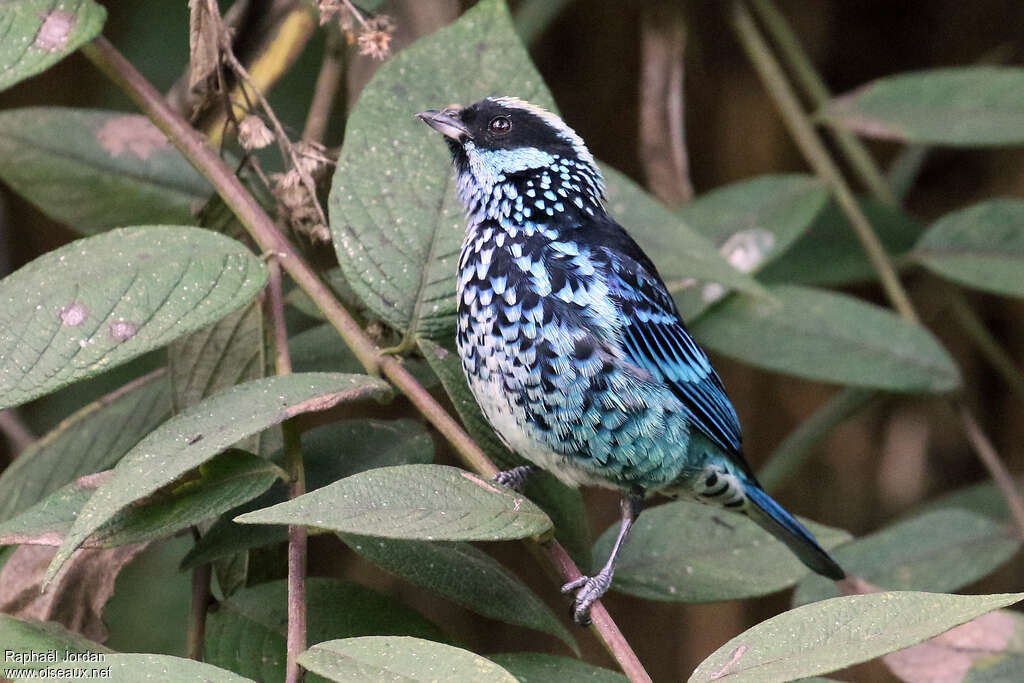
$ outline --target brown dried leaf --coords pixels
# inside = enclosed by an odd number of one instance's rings
[[[218,31],[221,25],[221,20],[217,10],[217,5],[206,0],[189,0],[190,22],[189,30],[190,50],[190,57],[189,88],[193,89],[213,74],[217,66],[219,57],[218,46]]]
[[[1018,617],[1005,609],[986,614],[920,644],[885,656],[883,660],[889,669],[897,676],[908,683],[959,683],[965,679],[973,664],[979,659],[1004,654],[1018,626]]]
[[[74,553],[45,593],[41,590],[43,576],[57,549],[51,547],[26,545],[18,548],[0,570],[0,611],[17,617],[57,622],[98,642],[103,642],[108,635],[102,621],[103,608],[113,594],[116,580],[120,572],[149,543],[143,543],[108,549],[83,549]]]

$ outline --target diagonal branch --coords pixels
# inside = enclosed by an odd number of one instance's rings
[[[385,376],[406,396],[421,413],[452,445],[465,465],[485,477],[493,477],[499,470],[454,419],[405,368],[398,358],[380,355],[376,346],[305,261],[202,136],[168,106],[160,94],[108,40],[101,36],[81,48],[86,57],[127,94],[162,131],[200,173],[208,179],[263,251],[274,255],[296,283],[317,305],[368,372]],[[615,623],[598,601],[591,610],[593,630],[632,682],[647,682],[651,680]],[[563,548],[555,541],[548,541],[543,548],[563,583],[577,578],[580,573]]]

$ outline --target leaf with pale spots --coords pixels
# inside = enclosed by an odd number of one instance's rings
[[[51,578],[76,548],[121,510],[172,482],[190,470],[202,464],[241,439],[298,414],[327,409],[341,402],[363,399],[381,399],[390,396],[390,388],[382,380],[363,375],[304,373],[257,380],[226,389],[185,410],[153,431],[121,459],[109,480],[100,486],[79,514],[49,569],[47,579]]]
[[[442,140],[414,117],[415,112],[456,103],[467,105],[492,95],[513,95],[555,112],[554,101],[516,33],[503,0],[483,0],[452,24],[421,39],[383,64],[361,95],[347,123],[345,141],[332,183],[330,219],[336,252],[346,279],[368,308],[409,337],[451,338],[455,323],[456,265],[466,225],[463,208],[455,196],[450,154]],[[757,284],[728,265],[710,244],[623,175],[606,167],[610,211],[652,255],[663,272],[674,277],[700,277],[750,292],[761,292]],[[466,69],[467,53],[472,55],[473,69]]]
[[[240,516],[236,521],[243,523],[301,525],[369,536],[404,539],[481,541],[516,539],[543,534],[551,530],[551,521],[544,512],[522,495],[484,480],[477,475],[457,468],[437,465],[403,465],[365,471],[289,501]]]
[[[51,0],[14,0],[3,3],[3,10],[0,14],[0,82],[0,92],[22,80],[45,70],[99,34],[106,17],[106,9],[91,0],[65,0],[58,2]]]
[[[795,584],[810,572],[788,548],[746,517],[690,501],[677,501],[646,510],[637,520],[617,560],[613,586],[615,590],[647,599],[678,602],[705,602],[753,597],[777,592]],[[825,549],[832,548],[852,538],[846,531],[803,520]],[[594,563],[600,565],[607,558],[618,530],[617,522],[604,532],[594,546]]]
[[[627,679],[620,673],[596,666],[573,658],[533,652],[488,655],[488,658],[497,663],[514,675],[520,683],[547,683],[551,681],[562,683],[626,683]]]
[[[109,111],[49,107],[17,109],[0,113],[0,179],[50,217],[83,234],[95,234],[114,227],[137,224],[191,224],[196,221],[195,212],[212,193],[212,188],[170,143],[162,132],[143,115]]]
[[[90,377],[168,343],[221,318],[251,301],[266,283],[266,269],[258,258],[240,243],[207,230],[175,226],[130,227],[75,241],[40,257],[0,281],[0,408],[18,405],[86,377]]]
[[[498,664],[466,650],[443,644],[411,637],[385,636],[367,636],[318,643],[298,656],[298,661],[304,668],[334,681],[348,683],[372,683],[378,681],[407,681],[411,683],[424,683],[443,680],[449,683],[516,683],[516,678]]]
[[[799,607],[762,622],[729,641],[701,663],[689,679],[689,683],[702,683],[719,680],[731,683],[776,683],[831,672],[914,645],[991,611],[1013,604],[1024,598],[1024,593],[969,596],[912,592],[886,592],[835,598]]]

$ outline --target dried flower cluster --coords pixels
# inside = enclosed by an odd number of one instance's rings
[[[340,29],[345,35],[349,44],[358,44],[359,54],[383,61],[390,53],[390,47],[395,27],[394,22],[386,15],[379,15],[366,19],[349,0],[320,0],[319,5],[321,26],[336,20]]]
[[[245,149],[249,151],[266,147],[274,141],[274,135],[262,119],[258,115],[252,114],[247,114],[238,125],[238,142]]]

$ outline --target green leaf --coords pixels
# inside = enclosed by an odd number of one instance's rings
[[[511,490],[486,482],[477,475],[457,468],[437,465],[404,465],[375,469],[357,474],[284,503],[240,516],[236,521],[243,523],[267,523],[305,525],[341,532],[388,538],[431,540],[508,540],[543,534],[551,529],[550,519],[529,500]]]
[[[45,70],[99,34],[106,17],[105,9],[90,0],[69,0],[56,4],[49,0],[16,0],[4,3],[4,12],[0,17],[0,35],[4,36],[0,44],[0,92],[22,80]]]
[[[923,265],[939,275],[970,287],[1009,296],[1024,297],[1024,200],[1006,199],[994,199],[948,214],[934,223],[922,237],[913,251],[914,258]]]
[[[945,592],[956,590],[989,574],[1015,554],[1020,547],[1021,541],[1010,526],[976,514],[955,508],[931,512],[888,527],[880,531],[841,546],[833,554],[838,563],[849,573],[885,589]],[[792,597],[795,606],[839,595],[834,582],[808,575]]]
[[[268,489],[274,481],[286,476],[280,468],[244,451],[230,450],[199,467],[199,479],[187,481],[165,493],[156,495],[121,511],[93,533],[82,545],[86,547],[112,547],[149,541],[168,535],[211,518],[254,498]],[[23,544],[59,545],[79,514],[101,483],[109,479],[109,472],[84,477],[62,488],[12,519],[0,524],[0,544]]]
[[[161,369],[136,380],[80,409],[30,446],[0,474],[0,521],[10,519],[62,486],[82,476],[110,468],[135,444],[170,415],[170,392],[165,371]]]
[[[535,629],[559,638],[575,651],[577,647],[575,640],[544,602],[518,578],[489,555],[467,543],[422,541],[374,538],[349,534],[338,535],[351,548],[373,564],[414,584],[432,591],[478,614],[507,623]]]
[[[419,340],[420,350],[440,380],[468,432],[498,467],[508,469],[527,463],[525,459],[507,449],[486,420],[468,387],[458,356],[441,346],[427,340]],[[527,481],[524,493],[550,517],[555,528],[555,535],[578,564],[589,566],[590,546],[590,532],[582,497],[578,489],[569,487],[547,472],[536,472]]]
[[[240,590],[209,614],[206,637],[206,659],[211,663],[261,681],[282,681],[285,677],[287,606],[286,581],[275,581]],[[357,584],[333,579],[311,577],[306,580],[307,628],[307,642],[374,634],[414,636],[434,640],[445,640],[443,634],[420,614],[386,596]]]
[[[115,227],[140,224],[195,224],[195,212],[212,192],[212,188],[169,142],[161,131],[144,116],[119,112],[49,107],[17,109],[0,113],[0,179],[50,217],[83,234],[94,234]]]
[[[799,607],[762,622],[725,644],[703,662],[689,679],[691,683],[722,680],[732,683],[774,683],[835,671],[913,645],[990,611],[1024,600],[1024,593],[968,596],[910,592],[886,592],[836,598]]]
[[[36,669],[58,665],[53,662],[45,662],[31,661],[31,656],[56,650],[63,656],[63,652],[108,654],[112,650],[79,634],[68,630],[56,623],[22,619],[0,613],[0,641],[5,651],[11,651],[11,655],[5,655],[4,666],[31,669]]]
[[[360,375],[306,373],[267,378],[229,388],[180,413],[144,438],[117,465],[110,480],[99,487],[76,520],[48,570],[48,581],[75,549],[115,514],[134,502],[153,493],[241,439],[298,414],[326,409],[346,400],[386,397],[390,391],[384,381]]]
[[[190,659],[168,655],[152,654],[117,653],[105,656],[101,666],[110,666],[112,680],[126,683],[149,680],[157,680],[167,683],[255,683],[250,679],[212,665]]]
[[[961,386],[958,367],[927,329],[903,320],[891,311],[843,294],[797,286],[778,285],[768,288],[775,301],[740,295],[731,297],[694,322],[691,330],[702,344],[723,354],[767,369],[821,381],[907,392],[947,392]]]
[[[374,468],[416,463],[424,464],[432,462],[434,457],[434,441],[420,422],[404,419],[389,421],[363,419],[340,421],[304,432],[301,437],[307,490],[315,490],[351,475]],[[207,531],[182,562],[182,569],[187,570],[233,553],[287,540],[287,529],[277,525],[236,524],[233,520],[240,514],[267,507],[288,500],[288,487],[280,483],[259,498],[226,514]],[[283,455],[276,454],[275,461],[283,463]]]
[[[719,188],[702,195],[678,210],[678,214],[686,224],[712,243],[732,266],[744,273],[754,274],[784,253],[811,224],[828,202],[828,192],[815,177],[799,174],[764,175]],[[723,295],[724,291],[718,283],[698,287],[695,279],[690,285],[673,287],[685,316],[690,317]]]
[[[607,187],[607,210],[613,218],[617,219],[650,257],[671,289],[680,288],[682,282],[695,279],[760,296],[766,295],[763,288],[756,282],[729,264],[709,240],[691,228],[678,216],[661,204],[625,175],[607,166],[602,165]]]
[[[993,481],[987,481],[954,490],[940,497],[910,511],[912,515],[921,514],[939,509],[961,509],[1002,521],[1010,521],[1011,514],[1005,498]],[[1023,487],[1024,483],[1018,480],[1017,487]]]
[[[365,318],[367,311],[359,297],[345,278],[340,268],[334,267],[322,272],[322,278],[339,300],[356,319],[361,321]],[[285,303],[293,307],[309,317],[325,320],[324,314],[307,294],[300,287],[294,287],[284,298]]]
[[[847,218],[837,205],[829,203],[805,233],[778,259],[766,265],[759,275],[761,281],[769,283],[796,283],[821,286],[839,286],[877,281],[877,274]],[[892,260],[898,259],[910,250],[926,226],[901,209],[889,206],[866,199],[860,199],[859,205]]]
[[[511,93],[554,111],[554,101],[516,34],[503,0],[484,0],[462,15],[458,21],[420,40],[383,64],[361,95],[346,125],[346,138],[332,184],[330,200],[330,222],[339,263],[353,289],[373,312],[406,335],[438,339],[450,338],[454,327],[456,263],[465,231],[464,212],[454,193],[450,156],[446,146],[412,115],[418,111],[455,102],[469,104],[496,93]],[[756,283],[729,267],[708,242],[685,227],[679,219],[618,172],[605,168],[610,208],[655,259],[662,273],[671,277],[702,277],[748,291],[759,291]],[[464,68],[471,52],[473,69]]]
[[[575,659],[553,655],[529,652],[489,655],[487,657],[511,673],[521,683],[548,683],[555,680],[561,683],[624,683],[628,680],[622,674]]]
[[[298,661],[303,667],[340,683],[374,683],[385,680],[420,682],[424,683],[443,680],[452,683],[516,683],[516,678],[497,664],[469,651],[443,644],[407,637],[368,636],[319,643],[300,655]]]
[[[1020,145],[1024,139],[1024,67],[973,66],[935,69],[900,74],[876,80],[827,104],[818,115],[827,122],[866,136],[916,143],[959,146]]]
[[[613,587],[621,592],[652,600],[686,602],[705,602],[745,598],[769,594],[792,586],[810,572],[787,547],[744,516],[725,514],[719,509],[689,501],[677,501],[652,508],[643,512],[634,525],[617,561]],[[851,538],[845,531],[805,521],[823,547],[832,548]],[[607,558],[618,530],[617,523],[603,533],[594,547],[594,562],[597,567]]]
[[[120,364],[211,323],[252,300],[266,282],[266,271],[260,260],[240,243],[203,229],[172,226],[124,228],[74,242],[43,255],[0,281],[0,408],[17,405]]]

